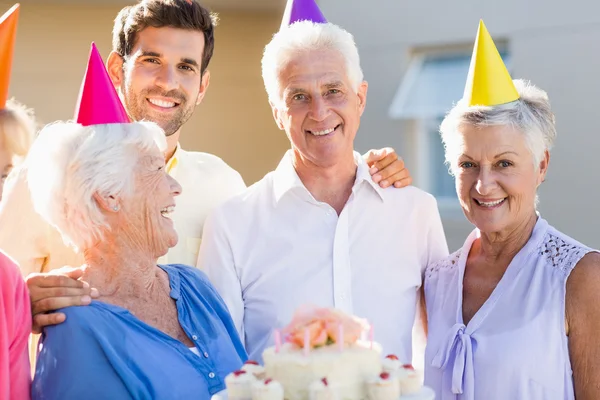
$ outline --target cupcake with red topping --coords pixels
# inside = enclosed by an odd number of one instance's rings
[[[254,375],[243,370],[238,370],[231,373],[225,378],[225,383],[227,388],[228,400],[248,400],[252,399],[252,386],[256,381]]]
[[[400,397],[400,387],[398,379],[394,375],[387,372],[382,372],[377,378],[369,380],[367,383],[367,395],[370,400],[398,400]]]
[[[402,364],[397,356],[393,354],[390,354],[385,357],[382,362],[382,366],[383,372],[385,372],[389,373],[393,375],[396,375],[398,371],[402,368]]]
[[[401,395],[408,395],[416,393],[420,391],[422,386],[422,378],[420,374],[415,370],[413,366],[409,364],[404,364],[400,369],[397,374],[398,380],[400,385]]]
[[[268,378],[264,380],[257,381],[252,384],[252,400],[284,400],[284,390],[282,385],[278,381]]]
[[[325,377],[321,379],[313,382],[309,387],[309,400],[338,400],[338,393],[334,385],[331,385],[327,378]]]

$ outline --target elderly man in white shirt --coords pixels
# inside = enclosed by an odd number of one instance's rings
[[[367,91],[352,35],[333,24],[302,21],[282,29],[265,48],[263,59],[263,77],[276,123],[288,136],[292,145],[276,169],[244,192],[221,205],[207,218],[198,263],[225,300],[251,359],[261,360],[262,351],[273,342],[272,331],[288,323],[297,307],[307,304],[334,307],[367,319],[374,327],[375,339],[382,344],[386,352],[395,353],[404,363],[412,360],[412,335],[423,272],[427,265],[447,256],[448,250],[435,198],[416,188],[383,190],[370,179],[369,168],[352,147],[366,103]]]

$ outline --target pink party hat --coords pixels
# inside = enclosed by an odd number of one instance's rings
[[[282,29],[296,22],[306,20],[318,23],[327,23],[327,21],[315,1],[316,0],[288,0],[282,21],[281,28]]]
[[[80,91],[75,114],[76,122],[84,126],[117,123],[129,123],[130,120],[114,87],[110,79],[102,59],[97,49],[96,45],[92,43],[89,59],[86,71]]]

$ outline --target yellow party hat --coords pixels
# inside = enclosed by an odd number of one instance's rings
[[[519,99],[519,95],[517,91],[498,51],[491,37],[482,20],[480,20],[477,36],[475,43],[464,93],[463,100],[470,106],[493,106],[508,103]]]

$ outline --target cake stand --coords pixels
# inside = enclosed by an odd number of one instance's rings
[[[401,396],[399,400],[435,400],[435,392],[431,388],[423,386],[419,392],[411,395]],[[227,392],[224,390],[212,396],[211,400],[228,400]]]

